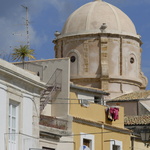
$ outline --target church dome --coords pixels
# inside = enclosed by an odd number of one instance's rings
[[[116,7],[106,2],[104,2],[100,0],[95,0],[95,1],[88,3],[82,6],[72,13],[66,22],[62,31],[61,35],[64,36],[78,35],[87,34],[99,33],[101,32],[100,28],[105,22],[107,27],[105,31],[106,33],[119,34],[135,36],[137,37],[137,35],[135,27],[133,23],[130,19],[126,14]]]

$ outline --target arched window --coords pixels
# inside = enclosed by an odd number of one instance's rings
[[[37,76],[40,76],[39,70],[37,73]]]
[[[129,56],[128,61],[127,65],[128,64],[126,71],[126,74],[130,77],[134,77],[132,78],[137,77],[138,73],[138,64],[136,56],[134,53],[131,53]]]
[[[80,55],[78,51],[76,50],[72,50],[68,52],[70,53],[67,54],[67,58],[68,56],[70,59],[70,72],[71,76],[75,76],[79,75],[80,69],[80,64],[79,66],[80,62]]]

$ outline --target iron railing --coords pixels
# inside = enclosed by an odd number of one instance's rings
[[[55,86],[53,85],[57,86],[61,88],[62,82],[62,69],[57,68],[49,80],[46,85],[49,86]]]
[[[40,114],[42,111],[45,107],[51,100],[52,103],[52,97],[54,97],[57,92],[57,91],[61,91],[62,85],[62,70],[57,68],[49,80],[46,85],[47,87],[47,89],[45,90],[43,90],[42,94],[41,92],[40,105]]]

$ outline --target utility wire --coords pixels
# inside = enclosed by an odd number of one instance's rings
[[[99,132],[87,133],[77,134],[65,135],[61,135],[64,136],[76,136],[87,135],[96,134],[94,135],[99,134],[103,134],[112,133],[112,131],[110,132],[111,131],[107,132]]]
[[[143,98],[139,99],[121,99],[117,100],[113,99],[102,99],[105,101],[109,101],[107,102],[112,101],[110,102],[115,101],[128,101],[132,100],[130,101],[134,100],[137,101],[142,100],[140,101],[150,100],[150,98]],[[53,100],[85,100],[90,101],[99,100],[103,100],[99,98],[100,99],[93,99],[95,98],[91,99],[83,98],[78,99],[77,97],[77,99],[65,98],[59,98],[55,99],[50,99]]]
[[[89,133],[85,133],[79,134],[81,133],[77,134],[63,135],[60,136],[68,136],[66,137],[71,136],[78,136],[85,135],[98,134],[102,134],[113,133],[113,131],[109,132],[111,131],[107,132],[95,132]],[[36,137],[25,134],[21,133],[4,133],[4,135],[21,135],[29,137],[35,139],[39,139],[39,137]]]

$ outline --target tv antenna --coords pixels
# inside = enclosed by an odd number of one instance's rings
[[[25,23],[26,31],[26,45],[28,45],[28,48],[30,48],[30,43],[29,30],[29,25],[28,12],[28,7],[21,5],[24,9],[25,7],[26,13]],[[24,36],[25,34],[19,33],[14,33],[11,35],[17,35]]]
[[[25,25],[26,27],[26,35],[27,43],[28,47],[30,47],[30,43],[29,30],[29,25],[28,12],[28,7],[21,5],[24,9],[25,7],[26,13]]]

